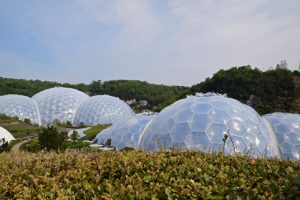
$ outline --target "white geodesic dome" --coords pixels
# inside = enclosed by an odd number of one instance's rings
[[[146,128],[153,118],[152,114],[148,116],[146,115],[138,114],[140,115],[136,115],[129,119],[115,124],[112,126],[102,131],[98,134],[94,140],[95,143],[100,144],[104,144],[109,139],[111,139],[111,146],[115,147],[117,151],[118,150],[122,150],[126,147],[137,149],[139,145],[140,137],[143,133]]]
[[[140,147],[147,151],[156,151],[161,148],[166,149],[172,148],[183,149],[196,149],[207,152],[216,152],[223,151],[223,146],[225,153],[230,154],[237,152],[254,156],[279,156],[277,144],[260,116],[250,107],[236,100],[219,95],[210,94],[206,95],[190,96],[176,102],[162,110],[153,120],[141,138]],[[230,137],[226,140],[225,147],[223,141],[224,135],[229,133]]]
[[[56,88],[47,89],[38,93],[32,97],[37,103],[41,118],[41,125],[52,124],[56,119],[60,122],[66,122],[68,121],[72,123],[74,119],[75,113],[81,102],[88,98],[88,95],[80,91],[71,88],[55,87]]]
[[[13,140],[15,140],[15,138],[5,129],[1,127],[0,128],[0,147],[3,143],[3,138],[4,140],[4,142],[8,142],[8,143]]]
[[[280,151],[280,154],[282,159],[298,160],[300,159],[300,114],[280,113],[271,113],[273,114],[268,114],[263,116],[263,118],[267,120],[272,126],[276,136]]]
[[[116,97],[111,96],[107,95],[96,95],[98,96],[93,96],[85,100],[80,106],[77,111],[75,116],[74,123],[78,125],[82,122],[86,125],[109,124],[113,124],[119,121],[124,119],[129,118],[133,115],[132,109],[123,101]]]
[[[0,113],[4,114],[11,117],[18,117],[20,121],[21,120],[24,121],[25,119],[29,119],[31,123],[36,124],[40,124],[40,117],[37,105],[35,101],[33,99],[26,96],[18,95],[3,95],[5,96],[0,96]]]

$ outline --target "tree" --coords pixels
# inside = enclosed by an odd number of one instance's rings
[[[74,142],[75,141],[78,139],[78,132],[75,130],[73,130],[73,132],[71,136],[71,138]]]
[[[59,132],[54,126],[49,126],[51,127],[44,128],[41,130],[43,131],[38,134],[38,139],[40,144],[43,149],[50,150],[57,150],[62,149],[62,148],[64,144],[67,139],[67,133],[63,132]]]
[[[72,127],[72,123],[69,121],[67,121],[65,125],[67,128],[71,128]]]
[[[285,60],[281,60],[280,63],[279,68],[282,69],[287,69],[288,67],[287,61]]]
[[[30,124],[31,123],[30,119],[26,118],[24,120],[25,123]]]
[[[1,140],[0,138],[0,152],[6,151],[8,146],[8,142],[4,139],[6,138],[2,138]]]

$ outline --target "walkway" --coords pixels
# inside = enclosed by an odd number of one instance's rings
[[[11,148],[11,152],[15,154],[18,154],[20,150],[20,146],[25,143],[29,142],[33,139],[30,137],[16,144]]]

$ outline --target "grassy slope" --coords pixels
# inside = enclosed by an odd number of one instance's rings
[[[79,139],[80,141],[87,140],[93,140],[99,132],[100,132],[105,129],[109,126],[111,125],[96,125],[85,131],[84,132],[85,136]]]
[[[0,168],[0,180],[1,184],[0,191],[0,199],[10,198],[15,199],[53,199],[58,198],[67,199],[90,199],[94,198],[109,199],[123,199],[135,196],[139,198],[157,198],[164,199],[168,197],[174,199],[198,198],[211,199],[222,199],[226,198],[235,199],[239,196],[243,199],[268,199],[273,198],[278,199],[293,199],[300,196],[300,163],[288,161],[257,159],[235,156],[225,156],[221,154],[215,154],[211,155],[198,152],[170,152],[148,153],[134,151],[122,152],[93,152],[67,151],[63,153],[41,152],[36,154],[22,153],[19,157],[15,157],[11,154],[7,153],[0,154],[1,163]]]
[[[2,127],[9,131],[15,138],[22,138],[28,136],[28,134],[33,135],[35,135],[40,129],[39,127],[17,120],[19,119],[9,117],[2,114],[0,114],[0,127]]]

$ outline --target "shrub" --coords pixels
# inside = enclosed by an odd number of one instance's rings
[[[58,129],[53,126],[49,126],[51,127],[44,128],[43,127],[42,132],[39,133],[38,136],[39,143],[43,149],[50,150],[55,150],[62,149],[64,144],[67,139],[67,133],[63,132],[59,132]]]

